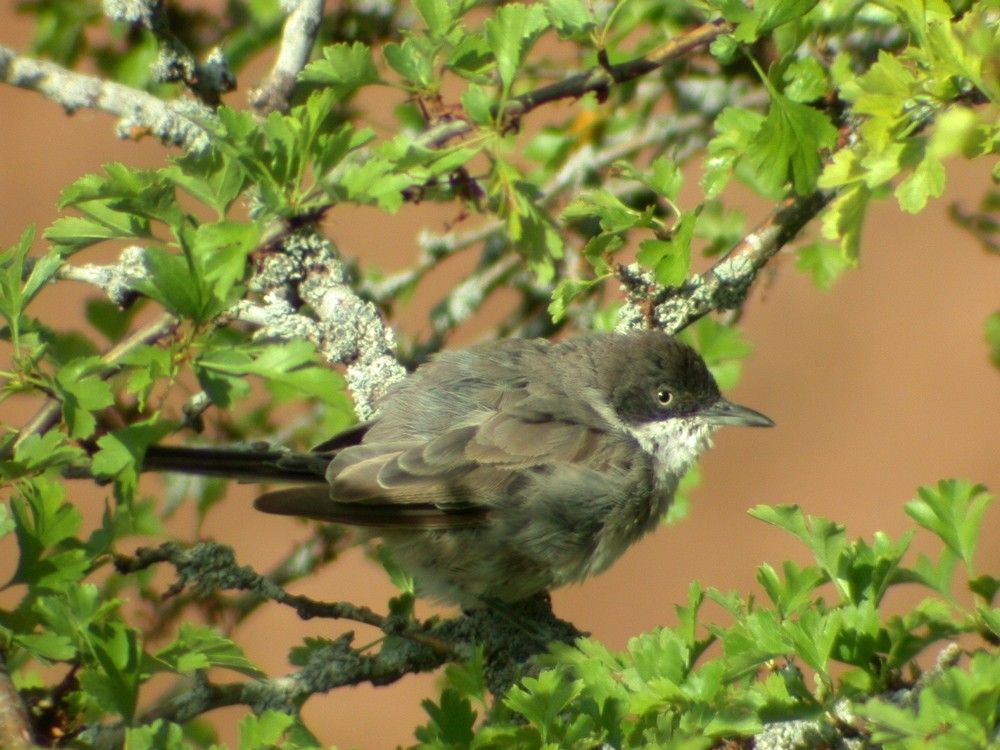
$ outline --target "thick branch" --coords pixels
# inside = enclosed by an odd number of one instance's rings
[[[292,233],[273,237],[262,253],[260,268],[252,283],[252,289],[260,294],[264,304],[240,303],[234,309],[234,316],[261,326],[255,336],[283,340],[306,338],[314,343],[322,356],[330,363],[347,364],[346,380],[354,398],[356,411],[363,422],[373,417],[377,403],[393,384],[405,376],[405,371],[395,357],[395,338],[372,303],[362,300],[353,289],[349,272],[333,245],[313,228],[309,227]],[[310,317],[296,311],[300,301],[307,304],[316,317]]]

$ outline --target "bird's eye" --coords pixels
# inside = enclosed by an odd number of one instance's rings
[[[666,387],[659,387],[656,392],[656,396],[658,403],[662,406],[667,406],[673,401],[673,395]]]

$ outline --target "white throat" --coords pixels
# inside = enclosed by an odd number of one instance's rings
[[[630,425],[626,427],[643,449],[653,457],[655,474],[658,483],[666,481],[675,483],[688,470],[702,452],[711,446],[711,436],[714,431],[715,426],[698,417],[679,417],[637,425]]]

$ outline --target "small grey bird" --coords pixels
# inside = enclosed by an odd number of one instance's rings
[[[152,447],[143,468],[225,476],[267,482],[293,482],[301,485],[264,494],[254,503],[259,510],[366,527],[368,535],[382,537],[399,565],[414,575],[420,593],[472,608],[486,601],[513,601],[602,572],[633,543],[655,527],[673,499],[679,480],[710,442],[713,431],[721,425],[773,426],[769,417],[724,399],[703,360],[693,349],[661,332],[590,333],[553,344],[543,340],[506,340],[439,354],[397,385],[381,401],[378,417],[320,445],[311,453]]]

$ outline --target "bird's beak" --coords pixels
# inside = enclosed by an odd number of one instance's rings
[[[700,412],[699,416],[714,425],[729,425],[763,427],[772,427],[776,423],[767,416],[750,408],[732,403],[721,397],[715,403]]]

